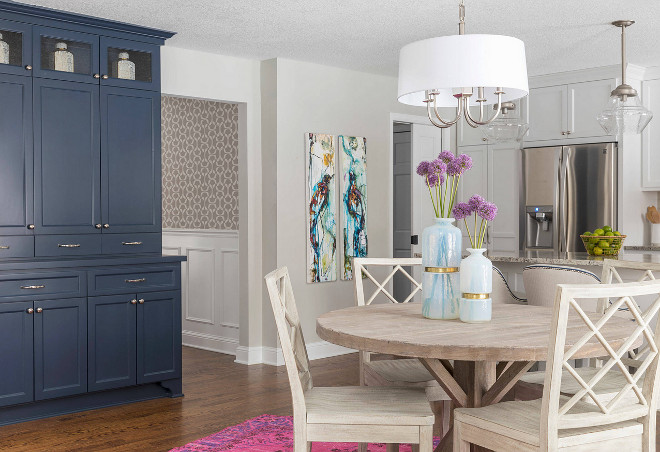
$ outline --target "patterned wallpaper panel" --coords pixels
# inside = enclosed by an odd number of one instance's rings
[[[162,96],[162,169],[163,201],[163,228],[238,230],[239,205],[238,198],[238,105],[202,100]]]

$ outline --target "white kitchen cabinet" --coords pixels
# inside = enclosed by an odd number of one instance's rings
[[[516,251],[520,248],[519,237],[519,216],[521,209],[519,198],[519,191],[521,183],[521,150],[517,144],[499,144],[488,147],[488,199],[498,205],[498,214],[494,221],[488,224],[488,247],[490,251],[499,253]]]
[[[660,127],[658,124],[658,118],[653,118],[642,133],[642,186],[644,190],[660,190]],[[643,105],[650,110],[657,112],[660,108],[660,79],[644,81],[642,85],[642,96]]]
[[[530,89],[529,100],[529,132],[525,138],[525,142],[580,139],[593,137],[610,141],[615,140],[603,130],[596,118],[605,106],[611,92],[616,86],[616,79],[600,80],[535,88]]]
[[[504,144],[470,146],[460,147],[458,152],[468,154],[473,160],[473,169],[462,177],[458,195],[458,201],[465,202],[474,194],[478,194],[498,205],[498,214],[495,220],[490,223],[485,244],[491,251],[500,252],[513,252],[519,250],[519,193],[521,169],[521,153],[518,143],[502,143]],[[457,225],[463,231],[463,245],[466,249],[470,245],[464,222],[460,221]],[[468,224],[472,233],[474,228],[473,220],[469,220]]]

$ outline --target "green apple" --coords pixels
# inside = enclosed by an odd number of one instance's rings
[[[611,232],[612,230],[611,226],[604,226],[602,229],[606,232]]]
[[[600,236],[604,235],[605,231],[604,230],[599,228],[594,231],[593,235]]]
[[[582,234],[585,236],[590,236],[593,234],[589,231],[587,231]]]
[[[602,249],[606,249],[610,247],[610,244],[605,240],[600,240],[597,245],[598,247]]]
[[[596,255],[602,255],[604,250],[597,246],[593,248],[593,254]]]

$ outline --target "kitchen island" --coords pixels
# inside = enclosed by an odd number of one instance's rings
[[[660,263],[660,252],[641,250],[622,250],[618,257],[591,256],[584,252],[561,253],[550,250],[521,250],[514,252],[491,252],[486,256],[502,271],[513,291],[521,293],[525,291],[522,279],[522,271],[525,266],[539,264],[568,266],[580,268],[593,272],[600,277],[602,262],[608,259],[614,259],[638,262]]]

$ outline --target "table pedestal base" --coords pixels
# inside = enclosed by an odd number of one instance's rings
[[[450,428],[434,451],[439,452],[453,452],[453,409],[460,407],[478,407],[490,405],[502,401],[518,380],[534,363],[525,361],[507,362],[498,363],[487,361],[454,361],[453,364],[445,360],[419,358],[422,363],[434,377],[452,400],[452,410],[450,418]],[[477,452],[487,451],[488,449],[473,445],[471,450]]]

